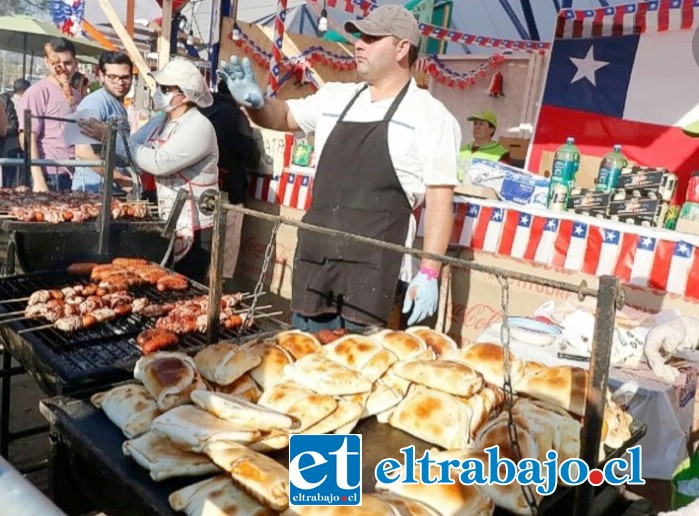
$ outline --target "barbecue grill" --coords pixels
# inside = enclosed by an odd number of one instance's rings
[[[42,318],[17,321],[0,325],[0,336],[8,346],[10,351],[25,367],[45,393],[52,394],[71,392],[92,385],[100,385],[131,378],[135,362],[143,355],[135,342],[137,335],[146,328],[154,327],[156,319],[132,315],[71,333],[67,333],[51,328],[17,333],[23,330],[44,326],[47,322]],[[25,298],[36,290],[58,288],[79,283],[79,279],[63,271],[53,271],[6,277],[0,284],[0,301]],[[130,293],[135,297],[147,297],[158,303],[177,300],[208,293],[203,285],[191,281],[187,291],[171,292],[161,292],[150,286],[131,289]],[[252,329],[244,329],[239,333],[221,328],[221,339],[238,339],[242,336],[264,336],[265,332],[278,331],[286,325],[275,318],[264,318],[259,320]],[[206,335],[195,333],[181,336],[178,344],[167,351],[196,352],[207,344]],[[0,315],[21,310],[26,307],[26,301],[0,304]]]
[[[180,192],[168,220],[163,222],[156,216],[133,221],[127,220],[112,221],[110,210],[113,198],[112,187],[114,173],[116,138],[118,129],[115,121],[110,121],[104,151],[104,161],[95,163],[75,160],[60,161],[50,160],[32,160],[27,156],[22,160],[0,159],[0,164],[23,165],[28,176],[30,166],[37,164],[59,164],[72,168],[82,166],[102,166],[106,172],[101,198],[101,214],[96,220],[82,223],[65,222],[57,224],[6,220],[0,226],[0,230],[10,235],[4,274],[15,274],[15,257],[25,273],[66,267],[77,261],[103,261],[115,256],[136,256],[165,264],[169,260],[174,244],[174,228],[187,196],[186,192]],[[47,118],[34,116],[27,109],[24,114],[25,120],[25,139],[30,132],[32,118]],[[133,174],[135,192],[141,192],[137,175]],[[153,232],[160,232],[163,239],[153,238]]]
[[[39,409],[50,423],[53,449],[52,476],[54,483],[54,501],[65,510],[76,513],[97,509],[113,515],[146,514],[171,515],[177,514],[170,508],[167,498],[174,491],[207,477],[185,477],[156,482],[149,477],[148,472],[122,453],[123,434],[102,412],[90,404],[89,397],[94,391],[87,391],[73,395],[43,400]],[[387,424],[380,424],[374,416],[360,422],[353,432],[362,434],[362,472],[363,492],[374,492],[374,468],[381,459],[400,456],[400,448],[414,444],[417,458],[433,446]],[[569,513],[573,502],[574,489],[561,487],[541,503],[541,515]],[[635,445],[646,433],[645,424],[633,421],[631,438],[617,450],[608,449],[605,461],[621,456],[626,449]],[[269,455],[285,466],[288,466],[288,448]],[[70,505],[87,500],[97,506],[76,508]],[[509,514],[509,512],[496,508],[495,515]]]
[[[113,256],[136,256],[160,262],[169,249],[169,241],[158,237],[166,223],[155,217],[135,222],[112,222],[109,238],[109,253],[106,257],[98,252],[100,235],[95,223],[67,223],[57,224],[33,222],[4,221],[0,228],[10,235],[7,252],[7,272],[12,273],[15,267],[14,262],[15,258],[24,273],[28,273],[66,267],[72,263],[84,261],[102,261]]]

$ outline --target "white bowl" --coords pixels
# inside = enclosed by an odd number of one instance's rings
[[[508,317],[508,322],[511,337],[520,341],[530,344],[543,347],[553,345],[562,333],[560,328],[554,325],[543,322],[536,319],[525,317]]]

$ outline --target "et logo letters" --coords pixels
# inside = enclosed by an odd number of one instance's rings
[[[362,480],[362,462],[361,455],[362,447],[361,434],[332,434],[312,435],[299,434],[290,436],[289,451],[289,498],[291,506],[361,506]]]

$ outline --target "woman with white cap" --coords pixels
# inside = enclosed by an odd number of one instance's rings
[[[177,238],[175,246],[175,269],[191,278],[201,281],[205,280],[210,257],[213,217],[202,213],[198,207],[199,196],[207,189],[218,189],[218,151],[215,131],[211,123],[196,107],[209,107],[214,101],[203,77],[193,63],[185,59],[178,58],[170,61],[160,70],[152,74],[157,84],[153,97],[154,108],[161,112],[129,138],[129,148],[132,159],[140,171],[151,173],[156,179],[159,216],[166,220],[172,209],[179,190],[184,190],[190,195],[177,222]],[[103,136],[105,128],[102,123],[92,120],[81,124],[84,133],[99,139]],[[117,152],[125,153],[119,144]]]

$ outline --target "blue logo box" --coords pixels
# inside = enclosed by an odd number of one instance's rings
[[[322,434],[320,435],[291,435],[289,446],[289,489],[290,506],[354,506],[361,505],[362,485],[362,448],[361,435],[353,434]]]

